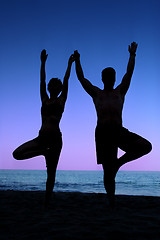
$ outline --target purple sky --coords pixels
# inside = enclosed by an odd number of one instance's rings
[[[85,75],[93,84],[102,88],[101,77],[101,70],[110,65],[116,69],[117,86],[125,73],[128,60],[128,45],[133,41],[138,42],[135,70],[133,76],[131,85],[126,97],[123,114],[123,123],[126,128],[141,135],[151,141],[153,148],[152,152],[138,160],[123,166],[121,170],[155,170],[160,171],[159,148],[160,129],[159,125],[160,121],[160,96],[159,92],[160,86],[159,68],[160,64],[160,34],[159,27],[160,17],[159,13],[160,5],[159,0],[136,0],[132,2],[127,0],[115,1],[95,1],[83,0],[79,1],[65,0],[54,1],[44,0],[7,0],[1,1],[0,12],[1,37],[0,42],[1,49],[0,68],[1,77],[0,86],[1,91],[0,98],[1,105],[0,110],[1,114],[0,125],[0,169],[45,169],[45,162],[43,156],[23,161],[15,161],[12,156],[12,151],[21,144],[37,136],[41,125],[39,84],[40,60],[40,51],[45,48],[49,54],[46,67],[47,81],[52,77],[58,77],[63,79],[69,57],[77,48],[81,55],[81,60]],[[76,77],[74,63],[69,84],[69,92],[65,110],[60,126],[63,134],[63,147],[59,162],[58,169],[89,170],[98,170],[102,169],[96,163],[94,136],[94,131],[96,124],[96,116],[91,97],[85,93]]]

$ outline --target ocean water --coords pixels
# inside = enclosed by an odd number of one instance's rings
[[[119,171],[116,177],[116,195],[133,195],[156,196],[160,196],[160,172],[156,172],[148,171],[150,172],[134,171]],[[103,182],[103,171],[63,171],[59,170],[56,175],[56,179],[54,191],[57,192],[59,191],[64,192],[72,192],[95,193],[105,193]],[[45,191],[46,175],[46,170],[0,170],[0,190],[7,190],[30,191]]]

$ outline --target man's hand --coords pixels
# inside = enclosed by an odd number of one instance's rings
[[[80,59],[80,55],[78,51],[76,51],[78,50],[74,51],[74,54],[75,60],[79,60]]]
[[[136,42],[132,42],[131,45],[128,46],[128,51],[129,51],[131,55],[135,55],[137,48],[138,44]]]
[[[41,52],[41,62],[44,62],[45,63],[47,59],[48,55],[47,53],[46,55],[46,50],[44,48]]]

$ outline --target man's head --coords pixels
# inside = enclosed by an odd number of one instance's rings
[[[116,73],[114,69],[110,67],[103,69],[102,74],[102,82],[104,83],[104,87],[107,89],[113,89],[113,88],[115,81],[115,77]]]

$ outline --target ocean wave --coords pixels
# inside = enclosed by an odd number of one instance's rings
[[[102,172],[97,171],[57,171],[55,186],[54,191],[58,191],[91,193],[91,192],[98,193],[105,193],[103,181]],[[116,194],[139,195],[160,196],[159,188],[160,188],[160,172],[118,172],[116,179]],[[34,171],[26,170],[0,170],[0,190],[5,190],[28,191],[45,191],[46,185],[46,171],[37,171],[39,170]]]

